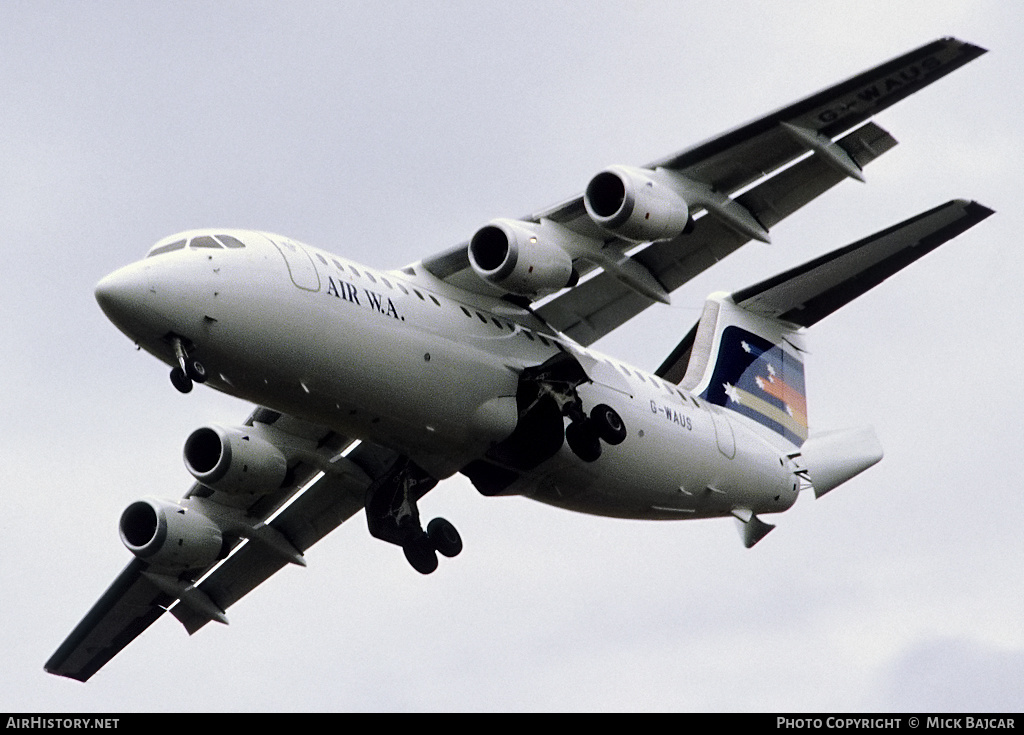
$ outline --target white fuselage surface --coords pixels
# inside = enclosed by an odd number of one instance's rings
[[[141,347],[173,366],[176,360],[169,338],[183,334],[199,345],[211,388],[387,447],[409,457],[436,478],[448,477],[513,432],[517,422],[516,385],[522,370],[566,351],[578,360],[591,380],[577,389],[585,405],[608,404],[620,414],[629,433],[622,444],[607,448],[595,462],[583,463],[566,447],[521,477],[505,491],[585,513],[641,519],[688,519],[730,515],[739,508],[755,513],[781,512],[793,504],[799,484],[786,457],[786,450],[757,426],[646,372],[581,347],[551,330],[529,311],[511,303],[454,288],[416,267],[382,273],[285,238],[256,232],[211,230],[210,234],[229,232],[239,248],[195,247],[202,232],[184,233],[160,242],[145,259],[114,272],[97,286],[97,298],[110,319]],[[191,238],[191,245],[166,248]]]

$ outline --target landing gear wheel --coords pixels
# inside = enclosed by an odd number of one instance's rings
[[[208,376],[205,366],[198,360],[188,355],[181,337],[172,337],[171,344],[179,366],[171,371],[171,380],[176,389],[183,393],[192,391],[193,383],[205,383]]]
[[[189,393],[193,387],[193,382],[180,367],[174,367],[170,373],[170,378],[172,383],[177,390],[182,393]]]
[[[609,445],[617,445],[622,443],[627,435],[627,430],[619,414],[607,404],[599,404],[591,411],[590,420],[599,437]]]
[[[434,546],[429,537],[425,533],[419,537],[403,546],[403,551],[410,565],[418,572],[424,575],[434,572],[438,566],[438,561]]]
[[[208,375],[206,368],[199,360],[189,357],[185,362],[185,373],[191,380],[197,383],[205,383],[207,379]]]
[[[443,518],[435,518],[428,524],[426,532],[434,549],[445,557],[451,558],[457,556],[463,549],[462,539],[453,524]]]
[[[601,456],[600,440],[596,429],[590,420],[572,422],[566,430],[565,437],[570,449],[584,462],[594,462]]]

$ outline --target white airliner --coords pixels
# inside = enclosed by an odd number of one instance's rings
[[[226,609],[288,563],[303,565],[308,548],[364,508],[371,535],[402,548],[412,567],[427,575],[463,548],[454,525],[439,517],[422,526],[416,502],[441,480],[461,471],[486,496],[517,494],[578,512],[625,518],[659,520],[734,517],[749,548],[774,528],[760,516],[787,510],[806,487],[819,497],[882,459],[882,450],[871,428],[825,432],[810,431],[804,387],[805,329],[993,212],[974,202],[955,200],[739,292],[708,296],[701,318],[653,374],[592,350],[590,345],[752,239],[768,242],[771,227],[847,177],[863,181],[862,168],[897,143],[869,118],[985,52],[957,39],[940,39],[766,116],[644,167],[613,166],[595,174],[581,195],[521,219],[494,219],[457,247],[396,270],[380,271],[279,235],[232,229],[193,230],[158,241],[145,258],[102,279],[95,297],[112,322],[143,349],[170,365],[173,387],[187,394],[197,382],[258,405],[244,424],[200,427],[185,440],[184,461],[195,482],[181,501],[146,498],[130,504],[120,518],[120,537],[135,557],[48,662],[47,672],[85,681],[167,610],[192,634],[211,620],[226,623]]]

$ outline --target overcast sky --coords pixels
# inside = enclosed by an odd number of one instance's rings
[[[1001,2],[490,2],[53,2],[5,0],[0,7],[0,233],[3,237],[0,462],[0,711],[493,710],[1024,710],[1022,387],[1022,143],[1024,21],[1016,4]],[[846,181],[772,231],[773,245],[752,244],[596,346],[618,357],[653,370],[695,321],[707,292],[740,288],[948,200],[974,197],[998,213],[809,331],[807,373],[811,424],[818,430],[873,423],[887,452],[883,462],[819,501],[803,496],[756,549],[744,550],[731,520],[647,524],[577,515],[517,498],[483,498],[461,478],[443,482],[420,504],[425,518],[443,514],[459,527],[467,549],[428,578],[412,572],[398,549],[372,539],[359,515],[308,552],[308,568],[289,567],[229,610],[230,627],[210,624],[190,639],[171,615],[160,620],[85,685],[44,674],[43,664],[131,558],[116,535],[122,508],[145,494],[179,499],[191,483],[179,456],[187,433],[206,422],[242,422],[251,407],[206,388],[178,395],[163,365],[135,347],[103,317],[93,297],[94,283],[172,232],[204,225],[272,230],[378,267],[398,267],[461,241],[492,217],[522,215],[571,196],[605,165],[644,163],[695,143],[946,34],[977,43],[991,52],[875,118],[902,143],[867,169],[867,185]]]

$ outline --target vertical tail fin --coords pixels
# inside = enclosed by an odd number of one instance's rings
[[[800,446],[808,437],[808,423],[801,335],[797,333],[798,327],[780,320],[755,314],[737,305],[727,293],[715,293],[708,298],[702,317],[694,333],[686,372],[680,383],[681,387],[699,395],[710,403],[729,409],[754,421],[779,435],[795,446]]]
[[[707,300],[702,318],[658,370],[656,374],[716,404],[731,409],[774,431],[796,446],[802,446],[808,437],[801,328],[813,325],[911,263],[990,216],[993,210],[970,200],[953,200],[734,294],[714,293]]]

